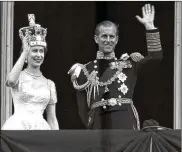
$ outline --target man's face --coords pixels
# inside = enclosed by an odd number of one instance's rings
[[[99,30],[99,34],[97,35],[95,35],[95,41],[98,45],[99,49],[99,51],[101,51],[105,54],[107,54],[113,52],[118,41],[118,36],[116,34],[117,30],[116,32],[116,27],[114,26],[107,27],[103,26],[100,26]]]

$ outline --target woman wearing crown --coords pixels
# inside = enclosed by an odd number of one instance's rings
[[[39,25],[35,23],[35,18],[33,14],[28,14],[29,22],[29,27],[24,27],[19,30],[20,37],[22,41],[22,52],[18,60],[9,74],[7,78],[6,86],[11,88],[11,91],[13,99],[14,109],[14,113],[5,123],[2,127],[2,130],[58,130],[59,128],[58,122],[56,116],[56,107],[57,99],[56,90],[54,82],[44,77],[40,70],[40,67],[44,60],[45,55],[47,50],[47,45],[45,39],[47,33],[46,30]],[[43,118],[43,114],[46,109],[47,121]],[[25,62],[28,66],[22,71]]]

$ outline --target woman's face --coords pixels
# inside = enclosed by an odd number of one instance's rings
[[[31,49],[30,50],[28,56],[28,64],[33,66],[36,67],[40,67],[44,60],[45,52],[44,53],[45,49],[43,46],[33,46],[29,48]]]

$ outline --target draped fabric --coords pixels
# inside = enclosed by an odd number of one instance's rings
[[[49,131],[1,131],[1,151],[4,152],[181,152],[181,130],[152,130],[148,129],[140,131],[128,130],[71,130]]]

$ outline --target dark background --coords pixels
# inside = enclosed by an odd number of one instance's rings
[[[32,13],[35,14],[36,22],[47,28],[48,32],[47,36],[48,50],[44,64],[42,66],[42,71],[45,76],[55,82],[57,90],[58,101],[57,106],[57,116],[59,123],[61,129],[80,129],[84,128],[78,114],[77,108],[75,91],[70,80],[70,76],[67,75],[67,72],[72,65],[77,62],[82,63],[86,63],[95,59],[97,48],[94,41],[94,31],[97,23],[103,20],[110,20],[119,25],[119,42],[116,48],[116,56],[118,57],[123,53],[141,52],[145,56],[147,52],[146,48],[145,31],[143,26],[136,20],[135,15],[142,15],[141,8],[147,2],[15,2],[14,27],[14,63],[16,62],[20,54],[21,43],[18,32],[19,28],[24,26],[28,26],[28,19],[27,15]],[[164,55],[163,61],[160,64],[144,74],[139,75],[133,99],[140,116],[141,123],[147,119],[155,119],[163,126],[173,128],[173,69],[174,47],[174,2],[149,2],[155,6],[156,13],[155,24],[160,30],[161,39]]]

